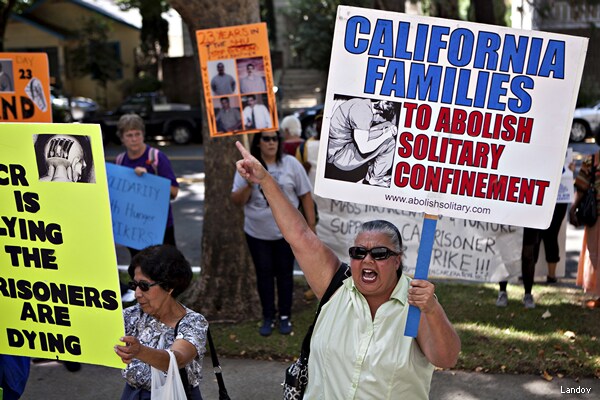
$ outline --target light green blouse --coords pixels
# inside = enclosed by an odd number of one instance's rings
[[[373,320],[366,300],[354,285],[352,278],[346,279],[342,286],[322,308],[312,336],[309,363],[309,380],[304,399],[349,399],[363,400],[374,399],[378,400],[391,399],[428,399],[431,381],[434,368],[421,351],[415,339],[403,336],[408,312],[407,292],[411,278],[402,275],[392,294],[391,299],[379,307]]]

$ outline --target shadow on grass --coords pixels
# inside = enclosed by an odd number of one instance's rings
[[[536,303],[536,309],[525,309],[522,302],[523,286],[518,284],[508,286],[509,305],[504,309],[495,306],[498,290],[497,284],[461,284],[442,281],[436,284],[436,292],[446,312],[460,335],[462,342],[462,350],[457,369],[497,372],[539,374],[545,372],[554,375],[559,374],[574,377],[600,376],[600,310],[589,310],[582,307],[583,294],[579,289],[566,287],[539,285],[534,286],[533,293]]]

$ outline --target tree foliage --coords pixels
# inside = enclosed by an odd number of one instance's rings
[[[128,10],[134,8],[138,9],[142,18],[142,26],[140,36],[141,43],[140,45],[141,53],[138,59],[138,66],[142,72],[148,73],[156,78],[161,76],[161,66],[162,60],[168,52],[169,47],[168,28],[169,30],[168,21],[163,18],[162,14],[171,8],[166,0],[117,0],[117,4],[124,10]]]
[[[0,0],[0,51],[4,51],[4,39],[6,28],[7,23],[11,13],[17,4],[18,0]]]
[[[290,47],[298,65],[302,67],[328,70],[335,23],[336,10],[339,4],[399,12],[405,12],[405,2],[394,0],[291,0],[286,15],[290,22],[288,26]],[[506,7],[503,0],[422,0],[420,4],[423,11],[426,15],[450,19],[458,19],[462,18],[478,22],[502,25],[506,25],[505,21]],[[467,11],[461,13],[461,8]]]
[[[286,15],[289,20],[289,41],[293,56],[302,67],[324,70],[328,70],[331,56],[331,45],[333,38],[337,9],[338,5],[344,5],[360,7],[385,9],[393,11],[404,11],[404,5],[402,1],[379,0],[291,0]]]
[[[122,64],[117,54],[115,46],[108,41],[108,37],[111,27],[109,22],[105,19],[96,16],[92,16],[83,20],[82,26],[77,33],[79,40],[76,46],[69,51],[69,56],[70,71],[76,76],[90,76],[92,80],[96,81],[104,91],[104,102],[106,99],[106,89],[109,81],[118,79],[121,72]]]

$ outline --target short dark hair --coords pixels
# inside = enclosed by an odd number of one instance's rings
[[[175,247],[171,245],[156,245],[145,248],[134,256],[128,268],[128,274],[133,279],[136,267],[140,267],[142,273],[160,285],[165,290],[173,289],[171,296],[176,297],[188,288],[193,275],[190,264],[179,250]]]

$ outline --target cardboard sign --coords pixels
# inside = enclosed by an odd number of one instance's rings
[[[0,53],[0,121],[5,122],[52,122],[52,108],[50,93],[49,63],[46,53]]]
[[[549,225],[557,196],[588,39],[554,34],[341,6],[338,10],[325,106],[315,192],[324,197],[436,215],[545,229]]]
[[[124,332],[118,273],[112,233],[109,201],[101,133],[98,125],[5,123],[0,130],[0,233],[2,245],[0,249],[0,308],[2,315],[2,325],[0,329],[0,353],[58,360],[74,361],[123,368],[122,362],[112,349]]]
[[[278,129],[278,123],[271,63],[266,23],[259,23],[213,29],[197,30],[196,34],[205,101],[211,137],[255,133],[259,131],[274,131]]]
[[[556,203],[571,203],[575,200],[574,189],[574,180],[572,167],[573,159],[573,149],[569,147],[567,151],[562,171],[561,179],[558,193]]]
[[[119,244],[139,250],[152,245],[162,244],[167,221],[170,197],[170,180],[152,174],[136,175],[134,169],[117,165],[110,163],[106,163],[108,185],[112,218],[114,241]]]

